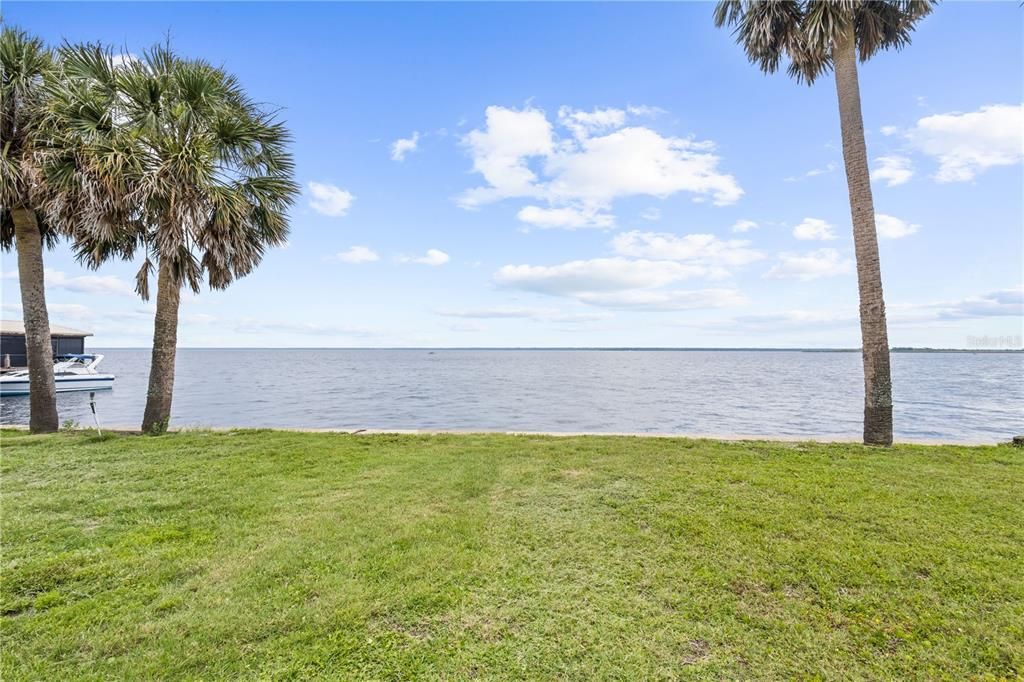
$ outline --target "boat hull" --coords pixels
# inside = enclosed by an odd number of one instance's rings
[[[114,375],[96,374],[70,377],[55,378],[55,387],[57,392],[67,392],[86,391],[109,390],[113,388]],[[0,395],[28,395],[30,392],[28,379],[16,378],[0,378]]]

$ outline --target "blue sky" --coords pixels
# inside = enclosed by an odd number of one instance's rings
[[[4,3],[4,19],[50,41],[101,41],[133,54],[169,35],[177,52],[215,62],[236,74],[254,98],[279,108],[294,136],[297,177],[305,192],[292,213],[289,246],[269,254],[258,271],[223,291],[185,297],[179,341],[182,346],[568,346],[859,346],[853,251],[834,85],[828,77],[809,89],[780,74],[767,77],[748,64],[727,31],[713,29],[710,4],[308,4]],[[1022,335],[1024,22],[1018,3],[945,3],[921,24],[908,51],[880,54],[860,70],[892,345],[963,347]],[[149,346],[153,309],[131,293],[134,264],[117,263],[89,273],[62,247],[46,255],[52,322],[93,330],[93,346]],[[3,317],[20,317],[14,256],[6,253],[3,262]]]

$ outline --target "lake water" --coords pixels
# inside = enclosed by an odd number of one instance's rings
[[[862,415],[862,381],[860,353],[779,351],[418,350],[276,349],[268,350],[182,349],[178,354],[172,424],[179,427],[272,427],[632,432],[726,435],[860,437]],[[995,443],[1024,433],[1024,354],[893,353],[896,438]],[[144,408],[150,352],[139,348],[106,350],[102,370],[116,374],[115,390],[96,393],[99,417],[104,425],[138,428]],[[87,394],[58,394],[60,417],[91,425]],[[28,398],[6,397],[0,406],[0,424],[25,424],[28,420]]]

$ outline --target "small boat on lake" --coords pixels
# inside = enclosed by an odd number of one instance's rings
[[[104,356],[100,354],[71,354],[57,357],[53,368],[56,392],[108,390],[113,388],[114,375],[101,373],[96,369]],[[0,395],[22,395],[29,394],[29,373],[27,368],[0,375]]]

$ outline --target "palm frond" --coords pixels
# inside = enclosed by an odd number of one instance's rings
[[[861,62],[866,60],[882,49],[900,49],[908,45],[917,22],[931,12],[938,0],[722,0],[716,4],[713,20],[717,27],[731,26],[736,40],[743,48],[749,61],[767,73],[775,73],[785,61],[787,73],[798,81],[810,84],[832,68],[832,51],[837,42],[853,34]]]
[[[179,58],[167,45],[157,45],[131,61],[118,60],[110,50],[98,45],[64,46],[59,50],[60,74],[50,86],[47,120],[50,143],[34,157],[53,191],[47,202],[48,215],[69,229],[78,259],[92,268],[111,258],[130,258],[141,248],[147,255],[136,278],[136,288],[141,297],[149,296],[149,279],[156,265],[166,266],[179,284],[198,291],[205,275],[212,288],[222,288],[256,268],[268,247],[281,244],[287,235],[287,211],[300,190],[293,178],[294,164],[289,148],[291,138],[284,124],[249,98],[235,77],[204,61]],[[6,172],[0,157],[0,175]]]
[[[10,210],[16,207],[34,206],[33,195],[37,191],[38,169],[34,167],[33,151],[40,138],[40,124],[43,119],[45,96],[44,83],[52,72],[54,63],[51,51],[38,39],[30,36],[22,30],[5,25],[0,33],[0,207]],[[0,245],[10,249],[11,242],[3,240]]]
[[[150,297],[149,279],[154,269],[154,264],[147,256],[136,275],[136,281],[135,290],[143,301],[148,301]]]

